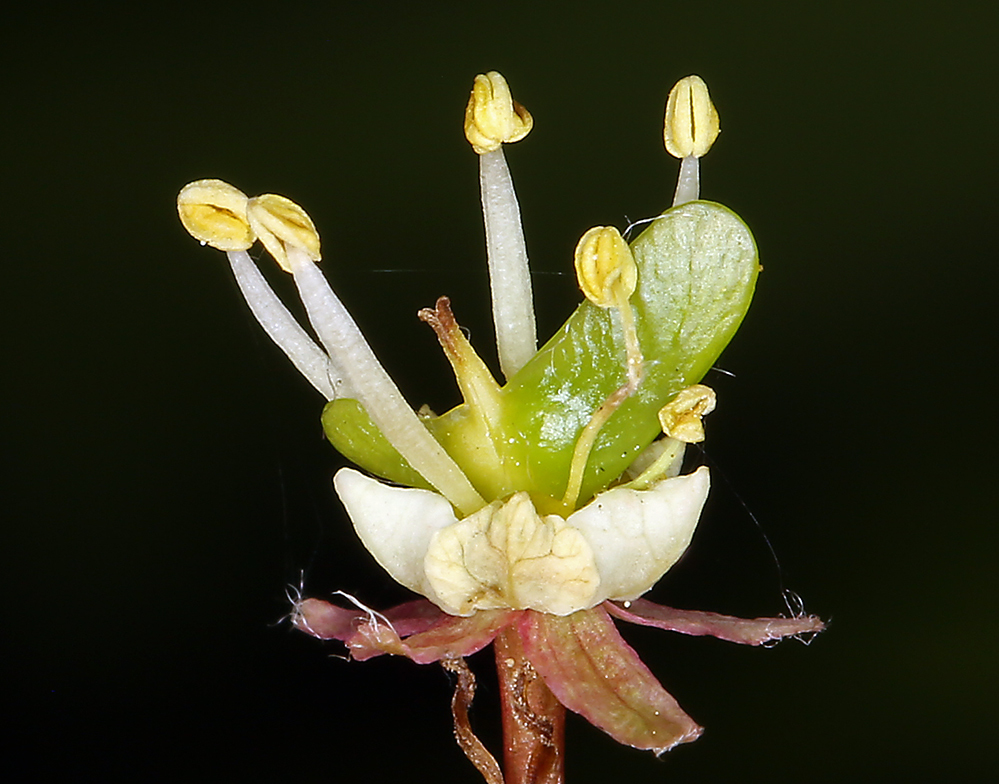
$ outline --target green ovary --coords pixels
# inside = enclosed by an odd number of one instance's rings
[[[658,410],[678,392],[702,379],[736,331],[750,304],[759,268],[755,244],[747,227],[734,213],[716,203],[690,202],[665,212],[630,245],[638,268],[638,286],[631,300],[646,371],[638,391],[618,409],[600,431],[588,461],[577,506],[583,504],[619,477],[642,449],[659,435]],[[425,423],[488,502],[526,489],[542,513],[561,511],[558,501],[565,491],[575,442],[595,410],[625,381],[625,347],[618,313],[583,302],[558,332],[499,392],[497,408],[486,413],[464,404]],[[341,400],[326,405],[322,424],[333,445],[351,460],[379,476],[411,486],[427,485],[380,433],[357,401]]]

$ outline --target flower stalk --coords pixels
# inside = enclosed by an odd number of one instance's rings
[[[503,729],[505,784],[561,784],[564,779],[565,747],[565,708],[552,693],[523,652],[523,644],[518,634],[509,629],[497,636],[494,643]]]

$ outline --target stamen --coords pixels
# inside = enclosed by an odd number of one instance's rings
[[[719,116],[712,102],[706,85],[700,77],[692,75],[680,80],[672,89],[667,100],[664,128],[664,141],[667,151],[682,160],[673,206],[699,199],[699,158],[708,152],[720,131]]]
[[[497,71],[476,76],[465,117],[465,134],[480,159],[480,188],[484,219],[494,319],[500,365],[505,378],[510,378],[537,352],[537,342],[532,287],[518,201],[501,144],[515,142],[527,135],[533,126],[533,119],[525,108],[513,100],[506,80]]]
[[[661,449],[655,460],[633,480],[621,486],[633,490],[647,490],[659,481],[670,474],[672,468],[678,473],[679,469],[674,467],[678,458],[682,455],[685,448],[684,442],[671,438],[666,438],[654,443]]]
[[[218,179],[206,179],[189,183],[178,194],[178,211],[184,227],[197,239],[216,248],[227,251],[231,266],[241,291],[255,317],[267,333],[291,360],[294,365],[328,401],[335,397],[333,375],[343,375],[332,371],[330,360],[298,324],[277,297],[246,252],[258,236],[248,215],[249,203],[247,196],[233,186]],[[318,234],[313,242],[318,254]]]
[[[621,317],[624,335],[629,383],[637,389],[642,373],[642,357],[634,322],[634,313],[629,301],[637,286],[637,267],[630,249],[617,229],[613,227],[594,227],[585,233],[577,245],[574,256],[577,279],[584,294],[590,302],[602,308],[614,308]]]
[[[505,377],[509,379],[534,356],[537,350],[537,339],[532,287],[526,246],[518,202],[503,150],[499,149],[479,156],[481,197],[485,227],[492,305],[500,367]]]
[[[634,320],[634,313],[629,300],[637,285],[637,267],[629,247],[615,227],[595,227],[584,234],[576,247],[574,261],[578,282],[588,300],[599,307],[613,309],[620,315],[626,351],[626,383],[613,392],[595,412],[578,437],[574,450],[566,489],[562,502],[567,509],[574,508],[582,483],[586,464],[600,430],[621,404],[639,388],[643,374],[643,359]]]
[[[700,193],[699,170],[699,159],[693,155],[682,158],[676,189],[672,206],[677,206],[699,199]]]
[[[361,333],[314,263],[320,259],[320,241],[313,222],[301,207],[282,196],[267,194],[250,199],[232,186],[217,180],[201,180],[184,187],[178,198],[178,210],[185,228],[202,242],[227,250],[237,282],[257,320],[302,373],[330,401],[338,391],[359,401],[390,443],[413,467],[463,514],[475,512],[486,504],[463,472],[427,430],[378,361]],[[326,349],[328,356],[317,346],[286,309],[245,252],[257,236],[284,269],[292,273],[311,322]]]
[[[664,433],[669,437],[685,443],[699,443],[705,439],[702,418],[716,408],[716,393],[709,387],[702,384],[695,384],[682,390],[659,411],[659,419]]]
[[[290,244],[285,249],[295,282],[311,323],[335,365],[343,370],[347,382],[373,421],[389,441],[411,466],[450,501],[463,514],[470,514],[486,504],[458,466],[426,429],[375,356],[356,324],[317,267],[304,250]]]
[[[638,477],[624,486],[630,489],[642,490],[647,489],[668,474],[677,457],[681,455],[686,444],[702,442],[705,437],[702,418],[715,409],[716,403],[716,394],[711,388],[701,384],[695,384],[682,390],[659,411],[659,420],[666,438],[657,443],[662,445],[662,453]]]
[[[264,277],[245,251],[230,251],[227,255],[238,285],[254,316],[266,332],[288,357],[299,371],[328,401],[338,396],[355,397],[354,393],[345,381],[343,371],[333,366],[329,358],[298,323],[270,287]]]

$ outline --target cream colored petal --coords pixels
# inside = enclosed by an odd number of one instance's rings
[[[452,506],[442,495],[428,490],[390,486],[350,468],[343,468],[334,476],[334,486],[363,544],[381,566],[399,583],[439,604],[424,572],[424,559],[434,533],[457,522]]]
[[[456,615],[469,615],[478,610],[503,608],[532,609],[559,615],[566,615],[593,605],[599,582],[594,555],[582,534],[555,514],[543,518],[538,515],[526,493],[518,493],[503,503],[496,502],[435,534],[425,559],[426,574],[443,610]]]
[[[681,556],[690,542],[709,489],[709,472],[705,466],[691,474],[665,479],[648,490],[613,489],[599,495],[589,504],[571,515],[567,522],[582,533],[594,554],[600,577],[598,601],[634,599],[648,591]]]

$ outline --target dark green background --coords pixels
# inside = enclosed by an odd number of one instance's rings
[[[352,665],[280,623],[289,582],[316,594],[342,588],[382,607],[404,598],[359,546],[328,485],[339,460],[320,438],[320,401],[251,322],[219,253],[199,247],[178,225],[174,194],[190,179],[221,176],[249,193],[281,192],[306,206],[324,238],[325,269],[411,401],[443,409],[457,399],[447,367],[415,311],[447,293],[474,342],[493,361],[475,161],[460,128],[473,74],[497,68],[537,119],[532,136],[509,150],[537,280],[541,328],[547,336],[577,301],[570,252],[585,228],[653,215],[670,201],[677,164],[661,150],[662,103],[674,80],[694,71],[709,81],[725,131],[702,165],[704,195],[733,207],[754,228],[765,267],[751,314],[719,364],[738,377],[713,376],[721,408],[709,419],[709,451],[759,518],[807,609],[832,620],[816,643],[759,650],[634,628],[624,634],[707,733],[661,759],[620,747],[579,720],[569,724],[569,781],[953,780],[994,770],[996,666],[995,254],[996,12],[986,4],[621,3],[383,4],[149,6],[36,7],[33,18],[8,21],[3,52],[4,416],[3,632],[4,712],[18,724],[7,780],[242,781],[477,781],[449,734],[449,681],[438,667],[387,659]],[[753,616],[782,611],[776,575],[761,536],[719,479],[690,554],[651,594],[663,603]],[[495,692],[485,676],[477,721],[491,737]]]

